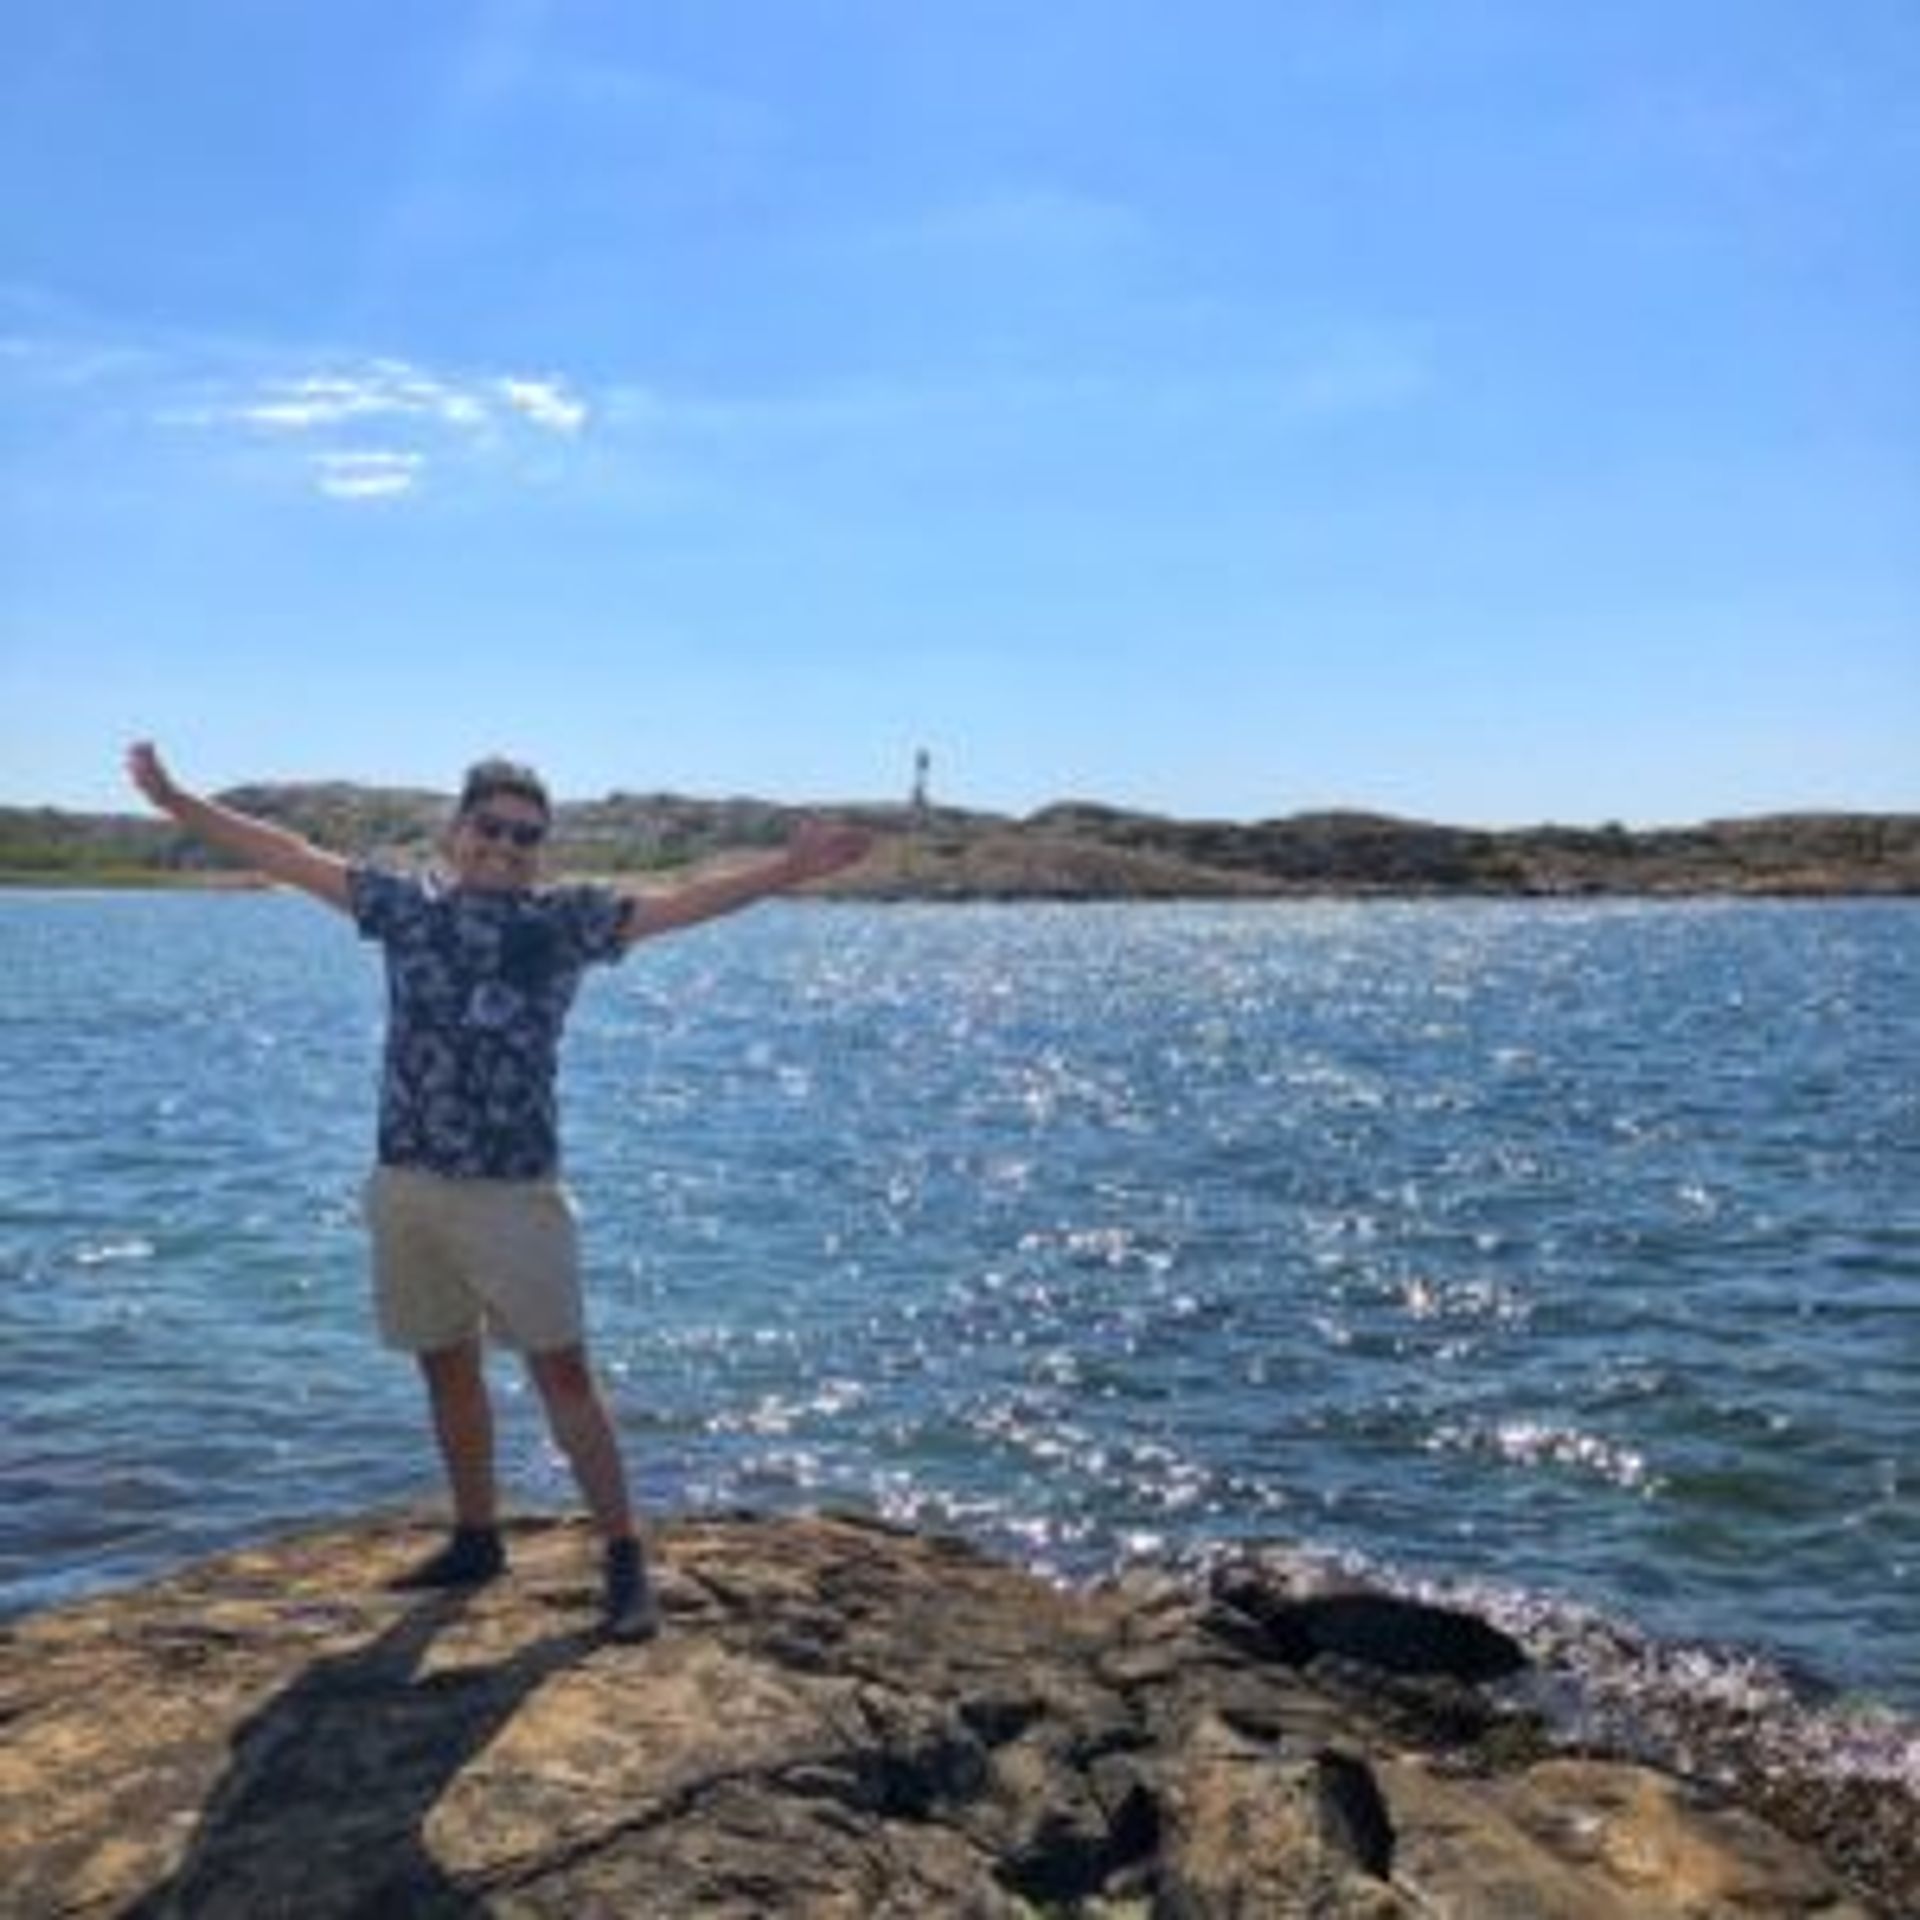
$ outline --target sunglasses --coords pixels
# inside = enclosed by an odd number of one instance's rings
[[[539,846],[546,836],[547,828],[544,824],[517,820],[510,820],[483,812],[475,812],[466,816],[467,824],[487,843],[509,842],[518,849],[530,850]]]

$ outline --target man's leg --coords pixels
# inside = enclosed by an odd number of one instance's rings
[[[624,1467],[614,1426],[582,1346],[575,1345],[527,1355],[528,1369],[539,1391],[552,1437],[565,1454],[582,1495],[605,1540],[612,1541],[633,1537],[634,1524]]]
[[[613,1638],[634,1641],[650,1638],[658,1629],[659,1615],[633,1513],[616,1431],[582,1346],[574,1345],[528,1355],[529,1370],[541,1395],[551,1433],[569,1460],[574,1476],[606,1544],[604,1628]]]
[[[492,1408],[484,1377],[482,1344],[475,1338],[416,1356],[428,1390],[436,1437],[451,1491],[455,1526],[472,1531],[490,1531],[498,1525]]]
[[[482,1348],[479,1339],[469,1339],[416,1355],[428,1392],[435,1432],[452,1494],[454,1528],[451,1541],[423,1562],[401,1574],[393,1584],[402,1590],[466,1587],[489,1581],[505,1570],[505,1553],[498,1530],[492,1411],[484,1377]]]

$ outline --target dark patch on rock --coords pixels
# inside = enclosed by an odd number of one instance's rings
[[[1441,1676],[1476,1684],[1509,1677],[1525,1668],[1527,1657],[1516,1640],[1474,1615],[1388,1594],[1360,1591],[1294,1597],[1281,1592],[1255,1574],[1237,1574],[1216,1583],[1216,1599],[1254,1625],[1254,1633],[1239,1632],[1241,1641],[1292,1667],[1304,1667],[1323,1655],[1360,1662],[1389,1674]],[[1216,1628],[1233,1635],[1236,1623],[1216,1621]]]
[[[1372,1768],[1361,1758],[1327,1749],[1316,1757],[1316,1775],[1324,1832],[1365,1873],[1382,1881],[1391,1879],[1394,1839],[1392,1821]]]

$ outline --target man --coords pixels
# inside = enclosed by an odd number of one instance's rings
[[[499,759],[470,769],[444,843],[447,874],[420,879],[340,857],[277,825],[239,812],[179,786],[150,742],[129,749],[128,774],[145,797],[192,836],[348,915],[385,949],[389,1008],[380,1108],[378,1163],[366,1189],[376,1304],[383,1339],[417,1356],[452,1497],[452,1538],[400,1584],[431,1588],[477,1585],[503,1572],[490,1398],[482,1364],[486,1333],[522,1351],[548,1421],[605,1543],[605,1629],[619,1639],[646,1639],[659,1622],[615,1429],[590,1365],[584,1334],[576,1224],[560,1171],[556,1089],[560,1033],[586,966],[617,961],[638,941],[715,917],[842,868],[863,856],[870,838],[856,827],[805,821],[783,851],[739,870],[647,897],[596,885],[540,886],[538,869],[553,810],[545,787],[532,769]]]

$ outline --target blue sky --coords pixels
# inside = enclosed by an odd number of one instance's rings
[[[1673,822],[1799,806],[1920,809],[1920,7],[1897,0],[1016,0],[168,0],[19,0],[0,95],[0,800],[121,806],[120,743],[150,732],[194,782],[332,776],[444,787],[481,751],[524,754],[567,796],[660,787],[818,802],[903,795],[922,746],[940,799],[1020,813],[1064,796],[1234,819],[1345,805],[1461,822]]]

